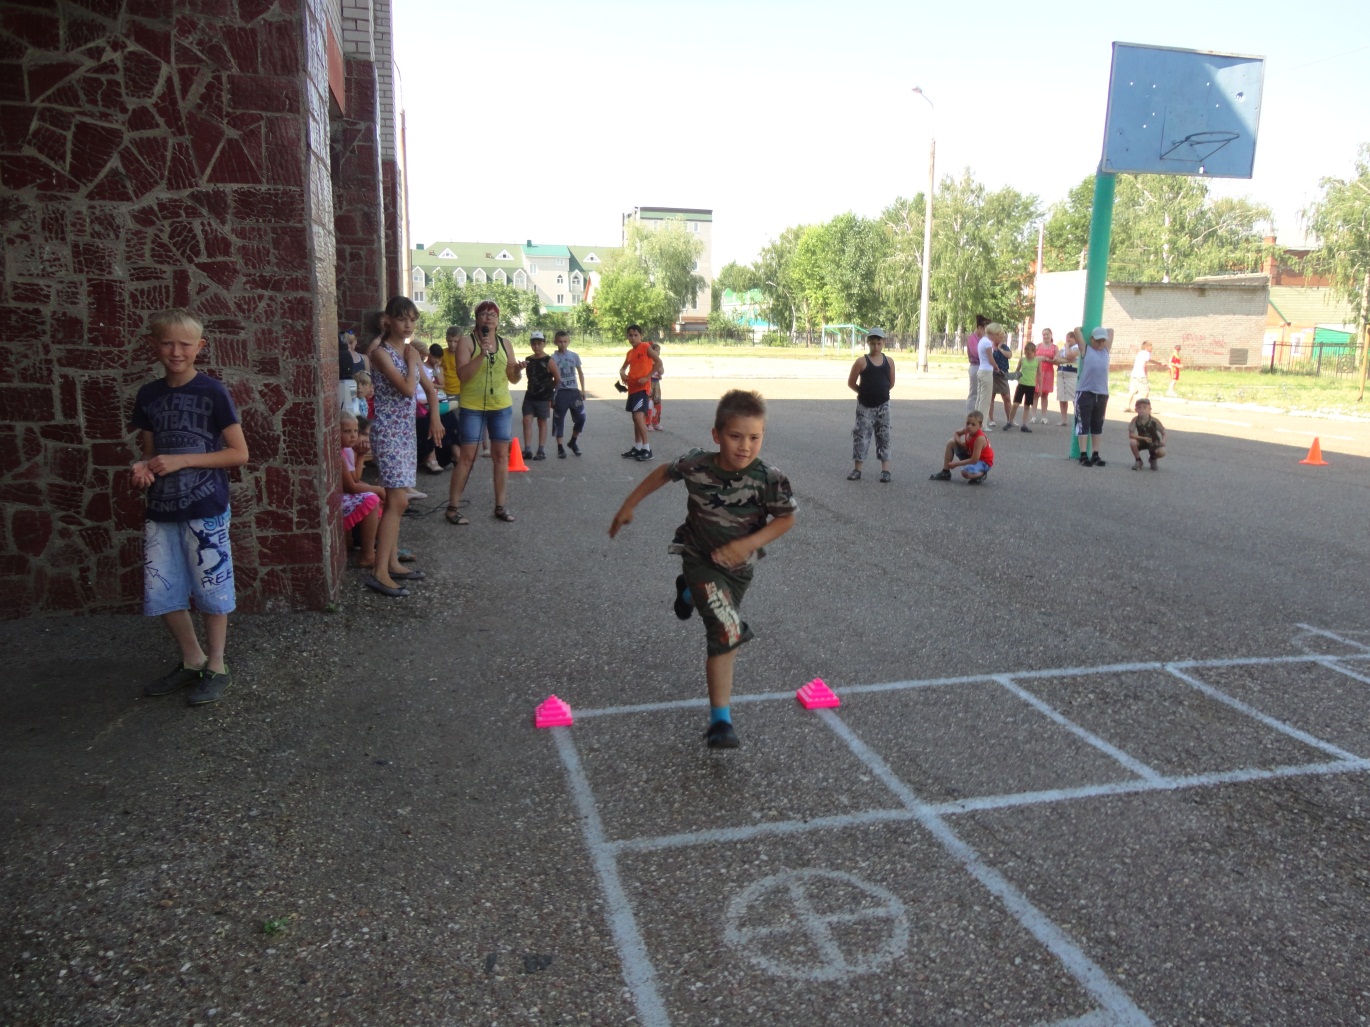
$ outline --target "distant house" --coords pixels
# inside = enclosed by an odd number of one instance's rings
[[[1351,301],[1336,298],[1326,276],[1307,274],[1302,264],[1314,251],[1306,249],[1281,249],[1277,257],[1273,252],[1267,259],[1264,272],[1270,284],[1264,344],[1264,356],[1278,365],[1319,359],[1352,348],[1355,335],[1355,314]],[[1272,248],[1277,241],[1272,235],[1264,240]]]
[[[606,260],[618,250],[614,247],[602,247],[535,244],[530,239],[523,244],[438,241],[431,244],[417,244],[411,252],[410,295],[421,311],[434,309],[429,292],[437,276],[447,276],[461,285],[499,282],[517,289],[535,292],[540,306],[549,312],[568,312],[588,298]]]
[[[670,220],[684,221],[686,229],[697,236],[704,246],[694,269],[703,279],[705,284],[692,302],[681,310],[678,323],[679,330],[686,332],[702,332],[707,326],[708,316],[711,309],[712,257],[712,210],[674,207],[637,207],[622,216],[622,225],[626,237],[627,225],[634,220],[654,228]]]

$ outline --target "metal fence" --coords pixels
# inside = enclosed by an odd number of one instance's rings
[[[1322,341],[1291,341],[1277,340],[1266,344],[1268,351],[1264,364],[1272,371],[1278,370],[1289,373],[1316,376],[1330,375],[1338,378],[1355,375],[1359,366],[1357,353],[1353,342],[1340,340]]]

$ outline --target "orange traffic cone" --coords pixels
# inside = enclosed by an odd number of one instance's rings
[[[1300,461],[1301,464],[1305,464],[1319,466],[1328,466],[1327,462],[1322,459],[1319,437],[1315,437],[1311,445],[1306,458]]]
[[[510,446],[508,468],[509,472],[528,472],[529,470],[522,456],[520,441],[516,438],[510,441]]]

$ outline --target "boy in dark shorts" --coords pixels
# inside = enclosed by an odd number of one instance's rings
[[[230,535],[228,468],[244,465],[250,458],[236,408],[224,384],[195,369],[196,358],[205,346],[201,322],[186,310],[174,309],[152,315],[148,333],[156,359],[164,366],[166,376],[139,389],[130,425],[138,432],[141,458],[131,465],[133,485],[147,490],[144,567],[144,613],[161,618],[181,650],[178,666],[145,687],[144,695],[161,696],[189,687],[188,702],[195,705],[216,701],[232,680],[224,660],[228,615],[236,607]],[[192,598],[205,623],[207,647],[201,647],[190,611]]]
[[[522,405],[523,427],[523,456],[525,460],[546,460],[545,445],[552,400],[556,389],[560,383],[559,369],[545,350],[545,337],[541,331],[533,331],[530,336],[531,356],[524,361],[527,378],[527,386]],[[532,424],[536,417],[538,438],[536,453],[532,451]]]
[[[663,374],[664,368],[660,356],[653,351],[650,343],[643,341],[640,326],[632,325],[627,328],[627,337],[631,347],[620,369],[619,376],[621,385],[627,389],[628,395],[626,409],[632,415],[634,428],[634,441],[631,449],[623,453],[622,457],[644,461],[652,459],[652,454],[647,439],[647,418],[653,374]]]
[[[711,712],[705,739],[710,748],[735,748],[740,744],[731,722],[730,701],[737,648],[754,637],[739,608],[758,559],[765,555],[763,547],[792,528],[797,507],[788,479],[782,472],[759,459],[765,428],[765,400],[756,392],[733,390],[723,396],[716,410],[713,438],[718,451],[694,449],[673,462],[656,468],[631,492],[615,516],[608,532],[611,538],[632,519],[636,506],[648,495],[673,481],[685,482],[688,496],[687,520],[677,530],[669,551],[681,556],[683,573],[676,578],[675,613],[682,621],[698,610],[707,630],[706,678]]]
[[[1151,415],[1151,405],[1148,399],[1138,399],[1135,404],[1136,415],[1128,427],[1130,448],[1134,459],[1133,470],[1141,471],[1142,467],[1141,450],[1148,450],[1150,470],[1154,471],[1158,469],[1158,462],[1165,454],[1166,432],[1162,423]]]

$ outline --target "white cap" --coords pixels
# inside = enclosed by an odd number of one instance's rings
[[[1091,337],[1093,340],[1106,341],[1108,338],[1108,330],[1104,327],[1096,327],[1093,331]]]
[[[542,331],[533,331],[530,335],[530,341],[535,340],[540,340],[545,341],[545,337]]]
[[[883,339],[887,336],[883,328],[877,327],[872,327],[867,334],[868,338],[878,338]]]

